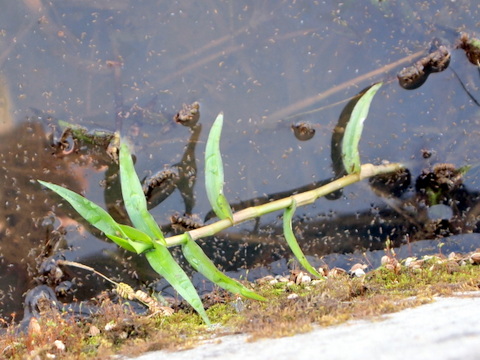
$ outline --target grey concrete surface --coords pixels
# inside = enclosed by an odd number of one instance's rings
[[[250,343],[246,342],[247,336],[243,335],[228,336],[212,340],[194,349],[176,352],[168,352],[160,351],[145,354],[135,359],[140,360],[166,359],[173,360],[198,360],[202,359],[247,360],[255,359],[270,360],[297,359],[320,359],[324,360],[341,359],[373,359],[377,360],[388,359],[423,359],[467,359],[471,360],[480,359],[480,292],[456,297],[438,298],[432,303],[384,316],[373,321],[367,320],[352,321],[335,327],[317,328],[311,332],[286,338],[262,340]]]

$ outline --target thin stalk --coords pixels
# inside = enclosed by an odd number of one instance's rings
[[[291,205],[294,199],[297,207],[303,206],[313,203],[319,198],[367,178],[382,174],[396,172],[405,168],[401,163],[391,163],[393,164],[378,165],[366,164],[362,165],[360,173],[350,174],[329,183],[318,188],[260,205],[241,210],[233,214],[233,221],[229,219],[224,219],[180,235],[173,236],[165,239],[166,245],[169,247],[179,245],[186,242],[188,238],[195,240],[213,235],[230,227],[275,211],[283,210]]]
[[[94,273],[101,277],[110,282],[118,287],[119,283],[116,282],[93,268],[83,264],[76,262],[65,260],[57,260],[57,264],[61,265],[77,267]]]

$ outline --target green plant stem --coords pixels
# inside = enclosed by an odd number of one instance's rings
[[[189,236],[192,240],[196,240],[213,235],[232,226],[261,216],[272,212],[282,210],[292,205],[292,201],[295,200],[298,207],[310,204],[314,202],[321,197],[367,178],[378,175],[395,172],[405,168],[401,163],[392,163],[390,164],[380,165],[366,164],[362,165],[359,173],[350,174],[338,179],[318,188],[264,204],[257,206],[241,210],[233,214],[233,222],[229,219],[224,219],[180,235],[170,237],[165,239],[166,245],[170,247],[182,244],[188,240]]]

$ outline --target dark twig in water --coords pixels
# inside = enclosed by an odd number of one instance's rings
[[[462,87],[467,94],[470,98],[476,105],[480,107],[480,104],[467,88],[457,73],[453,68],[450,68],[450,69],[453,73],[460,83]],[[480,72],[480,67],[479,70]]]

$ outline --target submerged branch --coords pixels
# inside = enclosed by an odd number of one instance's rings
[[[366,164],[362,165],[360,173],[350,174],[329,183],[318,188],[260,205],[244,209],[233,214],[233,221],[227,218],[180,235],[173,236],[165,239],[166,245],[170,247],[185,243],[189,239],[196,240],[213,235],[232,226],[245,222],[272,212],[282,210],[288,207],[295,201],[298,207],[310,204],[314,202],[319,198],[362,180],[368,178],[378,175],[395,172],[404,169],[404,165],[400,163],[392,163],[390,164],[380,165]]]

